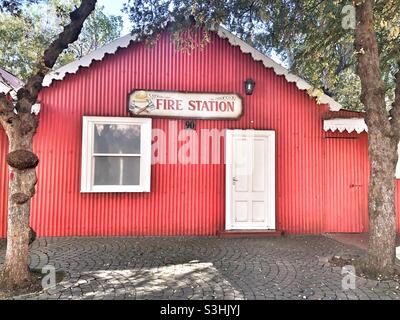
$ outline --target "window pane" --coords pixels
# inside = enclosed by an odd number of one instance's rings
[[[118,157],[114,156],[110,157],[102,156],[96,156],[94,159],[94,167],[95,165],[94,174],[95,174],[94,181],[94,185],[140,185],[140,157]]]
[[[133,154],[140,153],[140,125],[111,124],[95,124],[94,129],[94,153],[110,153]]]

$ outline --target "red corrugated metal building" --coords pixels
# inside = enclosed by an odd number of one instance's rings
[[[40,97],[40,123],[34,147],[39,157],[37,193],[32,201],[31,225],[40,236],[99,236],[186,235],[213,236],[224,230],[252,230],[275,229],[290,233],[363,232],[368,230],[367,207],[368,165],[367,132],[353,127],[362,114],[340,111],[340,105],[325,95],[320,97],[321,105],[310,94],[309,85],[220,27],[210,34],[210,43],[203,48],[197,47],[189,52],[176,50],[176,46],[167,33],[163,34],[154,46],[134,42],[131,36],[124,37],[78,61],[64,67],[46,78]],[[149,94],[160,99],[166,96],[182,101],[201,101],[209,99],[231,99],[242,106],[242,113],[231,118],[206,109],[192,117],[176,107],[176,112],[153,118],[152,109],[161,107],[161,102],[139,115],[127,110],[133,101],[149,101]],[[221,156],[222,161],[205,164],[173,161],[181,146],[205,129],[213,129],[223,133],[222,143],[211,151]],[[6,236],[7,176],[5,161],[7,142],[4,133],[0,131],[0,236]],[[155,129],[165,133],[166,160],[156,164],[154,146],[157,140]],[[255,82],[252,94],[246,94],[244,85],[247,78]],[[183,133],[174,150],[169,136]],[[239,163],[245,168],[250,162],[254,172],[240,173]],[[206,140],[200,138],[197,150],[201,153]],[[200,34],[194,34],[194,43],[200,43]],[[146,134],[147,127],[153,130],[152,137]],[[150,152],[153,158],[151,166],[148,157]],[[342,127],[343,118],[350,118]]]

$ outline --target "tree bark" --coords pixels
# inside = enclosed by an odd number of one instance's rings
[[[18,91],[16,103],[11,102],[4,94],[0,94],[0,122],[7,135],[9,144],[9,152],[7,156],[7,162],[9,166],[9,180],[7,245],[5,261],[0,277],[0,287],[11,289],[23,288],[31,284],[28,266],[30,203],[35,191],[35,186],[37,181],[36,168],[39,159],[33,152],[33,140],[38,124],[38,116],[31,113],[32,106],[36,101],[42,86],[43,78],[54,65],[58,57],[69,44],[77,40],[85,20],[94,9],[96,4],[96,0],[82,0],[80,7],[70,13],[71,21],[51,44],[45,52],[43,57],[36,65],[34,74],[29,78],[25,86]]]
[[[356,18],[355,43],[358,56],[357,72],[361,80],[362,90],[361,98],[366,110],[366,121],[368,128],[368,148],[370,163],[370,174],[368,196],[369,230],[369,242],[367,256],[363,269],[369,276],[374,278],[391,275],[394,271],[395,261],[395,241],[396,233],[395,210],[395,171],[398,158],[397,149],[399,138],[395,131],[386,108],[384,85],[381,73],[379,55],[375,31],[373,25],[374,18],[373,13],[374,0],[363,0],[356,7]]]
[[[36,116],[28,113],[22,115],[14,122],[14,126],[5,126],[7,135],[9,140],[9,153],[7,159],[9,167],[8,208],[8,218],[7,245],[5,261],[2,273],[2,287],[9,289],[15,289],[19,287],[29,286],[30,282],[30,275],[28,267],[29,229],[30,208],[31,198],[35,192],[35,185],[37,181],[35,168],[38,162],[36,157],[33,153],[33,137],[36,131],[37,125],[37,121]],[[29,123],[28,128],[23,129],[24,123]]]
[[[394,271],[395,261],[395,240],[396,236],[395,205],[395,173],[397,158],[397,144],[393,143],[392,139],[386,137],[382,137],[379,133],[369,133],[369,155],[371,164],[370,169],[370,177],[368,198],[369,226],[369,237],[368,254],[364,272],[374,278],[391,275]]]

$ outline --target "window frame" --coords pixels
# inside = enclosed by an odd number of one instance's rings
[[[120,117],[109,117],[83,116],[82,127],[82,146],[81,169],[81,182],[80,193],[97,193],[146,192],[150,192],[151,162],[152,121],[150,118]],[[127,156],[140,156],[140,185],[94,185],[94,137],[94,126],[97,124],[109,124],[132,125],[140,125],[140,154],[134,155],[127,154]]]

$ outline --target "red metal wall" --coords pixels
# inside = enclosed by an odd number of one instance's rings
[[[368,208],[367,204],[368,198],[368,179],[369,171],[368,166],[367,133],[358,134],[356,133],[348,134],[328,132],[324,134],[325,140],[325,184],[324,188],[325,200],[324,232],[366,232],[368,227]]]
[[[39,130],[34,147],[40,159],[37,192],[32,204],[32,225],[40,236],[58,236],[81,235],[101,236],[112,235],[213,235],[224,228],[225,212],[225,165],[205,165],[157,164],[152,166],[151,193],[97,194],[80,194],[80,182],[82,115],[111,116],[127,116],[127,94],[135,89],[219,92],[238,92],[244,97],[244,116],[239,120],[220,121],[212,120],[196,120],[198,133],[202,128],[235,129],[274,129],[277,135],[276,184],[276,214],[277,228],[290,233],[320,233],[326,230],[325,207],[325,168],[324,156],[326,148],[322,127],[322,116],[327,107],[317,105],[307,94],[274,73],[224,40],[212,35],[210,44],[202,50],[198,49],[189,54],[177,51],[167,35],[163,35],[155,47],[150,48],[143,44],[135,44],[85,68],[44,90],[41,95],[42,107]],[[5,219],[6,195],[3,191],[0,197],[0,236],[5,236]],[[243,81],[250,76],[257,82],[253,96],[244,96]],[[152,128],[168,129],[169,119],[154,119]],[[4,171],[5,138],[0,137],[0,160]],[[5,191],[6,172],[1,170],[0,179],[1,189]],[[334,190],[332,197],[341,195],[342,190]],[[340,170],[347,162],[340,162],[336,169]],[[179,127],[183,129],[183,120],[178,120]],[[341,226],[352,222],[346,219]]]

